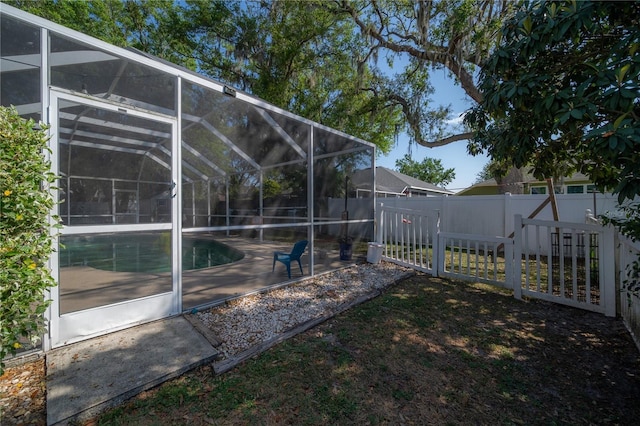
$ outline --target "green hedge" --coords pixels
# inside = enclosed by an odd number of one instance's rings
[[[17,352],[26,342],[35,345],[46,330],[46,323],[43,315],[50,301],[45,301],[46,289],[56,285],[46,262],[53,250],[53,242],[50,231],[49,216],[54,202],[48,189],[56,181],[56,176],[50,172],[50,164],[46,157],[48,136],[45,129],[36,129],[35,121],[22,119],[14,108],[0,107],[0,334],[0,375],[4,369],[3,360]]]

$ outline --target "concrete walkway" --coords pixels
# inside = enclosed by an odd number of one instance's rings
[[[193,368],[213,361],[219,354],[211,344],[183,315],[138,326],[53,350],[46,354],[47,374],[47,424],[54,425],[87,419],[141,392],[180,375]]]

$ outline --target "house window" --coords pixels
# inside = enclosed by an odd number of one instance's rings
[[[592,193],[597,192],[596,186],[592,184],[588,185],[587,186],[587,193]]]
[[[567,193],[570,194],[580,194],[585,192],[584,189],[585,191],[584,185],[568,185],[567,188]]]
[[[533,194],[546,194],[547,192],[547,188],[544,186],[536,186],[530,188],[530,193]]]

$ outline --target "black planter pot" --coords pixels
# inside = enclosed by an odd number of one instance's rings
[[[352,259],[352,244],[350,243],[340,243],[340,260],[349,261]]]

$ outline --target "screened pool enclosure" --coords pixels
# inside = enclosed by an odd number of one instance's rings
[[[51,292],[50,333],[44,340],[45,349],[213,304],[238,295],[289,281],[284,264],[278,263],[272,273],[274,251],[289,251],[297,240],[309,241],[302,260],[303,274],[294,264],[291,281],[346,265],[339,257],[339,236],[353,236],[355,252],[373,237],[374,193],[355,189],[350,176],[370,173],[369,188],[374,181],[374,145],[294,115],[217,82],[136,51],[118,48],[16,9],[1,4],[1,105],[14,105],[21,115],[49,124],[52,171],[60,177],[53,216],[58,216],[63,225],[58,238],[60,244],[49,265],[59,285]]]

